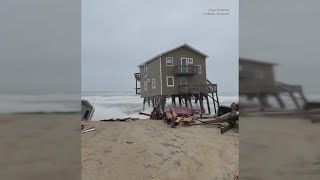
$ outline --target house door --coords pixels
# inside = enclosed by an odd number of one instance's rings
[[[181,58],[181,72],[184,73],[188,72],[188,66],[187,68],[188,64],[187,58]]]

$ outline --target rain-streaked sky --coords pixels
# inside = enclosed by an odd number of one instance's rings
[[[294,84],[298,84],[302,85],[305,91],[309,93],[320,93],[319,73],[320,71],[320,38],[319,34],[320,30],[320,13],[319,9],[320,5],[320,1],[314,0],[300,1],[302,0],[271,0],[263,1],[241,0],[240,5],[240,56],[280,64],[275,68],[278,81]]]
[[[131,91],[134,93],[135,81],[133,73],[138,72],[137,65],[162,52],[173,48],[182,44],[186,43],[210,56],[207,60],[207,77],[210,81],[218,84],[218,88],[219,92],[238,93],[238,1],[231,0],[201,1],[193,1],[189,0],[185,1],[152,1],[148,0],[134,1],[118,1],[114,0],[110,1],[100,0],[82,0],[82,91],[95,90],[108,90]],[[230,15],[223,16],[203,15],[210,9],[216,9],[214,8],[229,9]]]

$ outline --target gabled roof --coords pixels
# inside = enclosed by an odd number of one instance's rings
[[[269,65],[273,66],[278,65],[278,64],[270,62],[257,61],[257,60],[246,58],[240,57],[239,60],[239,62],[243,61],[241,62],[246,62],[260,64]]]
[[[139,65],[137,66],[140,67],[154,60],[159,57],[160,57],[165,54],[173,51],[182,47],[185,47],[205,57],[206,58],[210,57],[209,56],[198,50],[185,43],[186,44],[181,45],[177,47],[161,53],[151,58]]]

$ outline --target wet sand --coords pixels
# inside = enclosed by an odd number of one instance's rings
[[[143,179],[184,180],[232,179],[239,164],[238,150],[239,148],[238,142],[239,134],[231,130],[221,135],[219,129],[208,125],[204,126],[194,126],[184,127],[180,125],[176,128],[172,128],[161,121],[153,120],[136,120],[138,121],[120,122],[90,122],[87,126],[93,126],[98,130],[91,132],[82,134],[81,138],[82,148],[82,167],[81,171],[83,180],[87,180],[98,179],[96,180],[115,179],[122,180],[124,179],[139,180]]]
[[[0,117],[0,173],[0,179],[9,180],[21,179],[30,180],[60,180],[65,179],[72,180],[76,180],[80,179],[80,151],[80,114],[73,113],[75,114],[1,114]]]
[[[281,180],[285,179],[296,180],[320,180],[320,123],[316,124],[312,124],[309,119],[292,115],[282,116],[257,116],[247,117],[240,116],[241,121],[240,126],[241,135],[240,136],[240,180]]]

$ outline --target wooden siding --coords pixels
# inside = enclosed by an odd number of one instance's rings
[[[160,67],[159,60],[155,60],[148,63],[147,64],[147,76],[146,78],[143,72],[143,67],[140,67],[140,71],[141,77],[140,81],[141,91],[141,96],[142,98],[147,97],[160,95],[161,94],[160,87]],[[151,80],[148,82],[147,83],[147,90],[144,89],[144,82],[147,81],[148,81],[149,78]],[[155,79],[155,89],[152,89],[152,79]]]
[[[206,84],[206,66],[205,57],[187,48],[183,47],[180,48],[173,51],[162,55],[161,59],[162,67],[162,77],[163,91],[163,95],[170,96],[179,94],[179,78],[182,77],[186,77],[187,79],[188,85],[195,85]],[[191,58],[193,58],[193,65],[201,65],[202,74],[186,75],[176,75],[175,70],[175,66],[181,65],[181,59],[182,57]],[[166,77],[168,76],[174,76],[174,87],[167,87]],[[166,66],[166,57],[173,57],[173,66]]]
[[[274,73],[273,65],[272,64],[268,64],[256,62],[241,61],[241,59],[240,58],[239,68],[240,72],[239,76],[240,82],[239,81],[240,89],[240,93],[255,93],[272,92],[276,92],[276,87]]]

